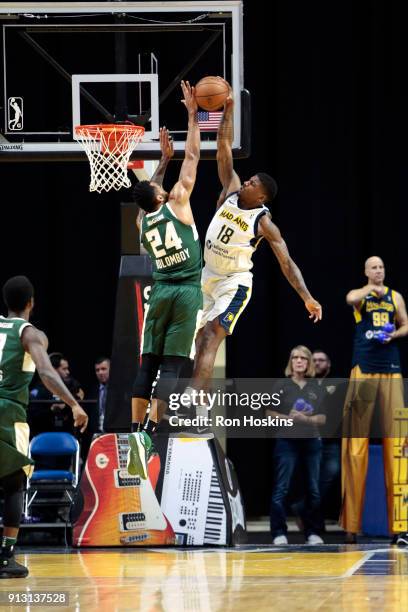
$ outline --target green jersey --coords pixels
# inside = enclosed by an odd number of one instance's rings
[[[156,211],[145,215],[142,222],[142,242],[152,260],[154,267],[153,277],[154,281],[184,283],[200,285],[200,280],[202,263],[201,246],[195,225],[186,225],[179,220],[172,211],[169,205],[165,204]]]
[[[29,395],[28,388],[35,370],[35,366],[30,355],[26,353],[21,342],[21,335],[24,329],[31,324],[24,319],[20,318],[6,318],[0,315],[0,399],[12,400],[24,405],[28,404]]]

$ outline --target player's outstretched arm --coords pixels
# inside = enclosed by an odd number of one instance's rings
[[[48,341],[44,333],[32,326],[28,326],[23,330],[22,339],[22,343],[24,350],[30,354],[36,366],[39,375],[46,388],[52,393],[60,398],[65,403],[71,407],[73,415],[75,427],[80,427],[81,432],[85,431],[88,421],[88,416],[74,398],[52,366],[47,353]]]
[[[181,85],[183,93],[183,99],[182,101],[186,108],[188,113],[188,129],[185,148],[185,155],[180,172],[179,179],[173,188],[168,199],[180,204],[185,204],[189,203],[189,199],[196,180],[197,168],[200,157],[200,131],[197,119],[197,104],[194,94],[194,87],[191,87],[188,81],[182,81]]]
[[[161,153],[161,158],[157,167],[151,178],[144,169],[134,169],[133,171],[139,181],[147,180],[162,186],[166,170],[169,162],[174,157],[174,148],[172,139],[166,127],[161,127],[159,133]],[[140,232],[142,221],[145,213],[140,207],[138,213],[136,220],[137,227]]]
[[[307,288],[300,270],[290,256],[285,241],[284,241],[278,228],[267,215],[264,215],[259,222],[260,233],[266,238],[279,262],[282,271],[289,282],[303,300],[306,308],[310,314],[309,318],[313,318],[314,323],[322,319],[322,307],[311,295]]]
[[[221,205],[228,194],[237,191],[241,186],[241,182],[233,167],[232,147],[233,137],[233,119],[234,101],[232,95],[232,89],[225,103],[223,115],[217,133],[217,165],[219,178],[223,188],[222,192],[217,203],[217,207]]]
[[[159,162],[158,166],[150,180],[162,186],[165,174],[169,161],[173,158],[174,154],[174,150],[173,143],[172,139],[166,127],[162,127],[160,130],[160,138],[161,158]]]

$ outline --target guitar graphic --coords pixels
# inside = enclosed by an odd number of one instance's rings
[[[95,439],[91,444],[85,469],[81,482],[81,490],[84,500],[84,506],[73,528],[73,541],[75,545],[107,546],[134,545],[160,545],[173,544],[175,540],[174,532],[162,511],[154,491],[160,472],[160,456],[154,453],[149,460],[148,467],[149,478],[145,480],[129,475],[126,468],[128,446],[127,434],[106,434]]]

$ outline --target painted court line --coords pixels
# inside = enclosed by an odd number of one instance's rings
[[[345,578],[351,577],[366,561],[367,561],[374,555],[376,551],[370,551],[366,553],[365,553],[361,559],[355,563],[340,577]]]

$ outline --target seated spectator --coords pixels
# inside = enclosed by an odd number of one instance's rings
[[[30,403],[27,414],[31,432],[31,437],[47,431],[65,431],[74,434],[72,411],[46,388],[41,382],[30,391],[30,398],[36,401]],[[71,376],[67,359],[60,353],[54,352],[49,355],[52,366],[60,376],[64,383],[72,394],[78,401],[84,399],[84,393],[79,383]],[[43,403],[38,400],[48,400]],[[56,400],[52,404],[50,400]]]
[[[273,458],[274,481],[271,501],[270,526],[274,545],[288,544],[285,506],[293,473],[298,459],[302,461],[306,472],[306,496],[302,518],[306,543],[314,545],[324,543],[319,535],[320,527],[320,498],[319,483],[321,452],[322,445],[317,426],[325,424],[325,416],[321,411],[322,391],[314,377],[315,373],[311,352],[307,347],[299,345],[292,349],[285,372],[287,380],[279,382],[273,392],[279,392],[281,400],[278,410],[266,410],[267,415],[284,418],[291,417],[295,423],[290,433],[293,438],[280,437],[276,440]]]

